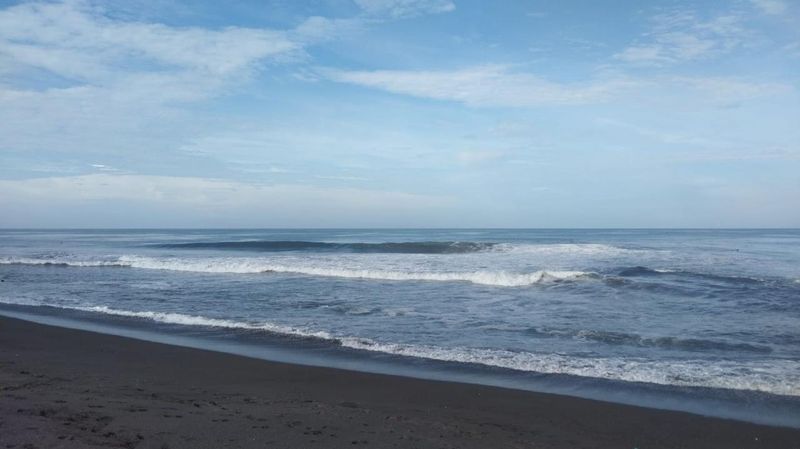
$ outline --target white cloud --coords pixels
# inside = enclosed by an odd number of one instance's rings
[[[663,65],[706,58],[729,51],[744,44],[749,36],[749,32],[742,26],[742,17],[736,14],[718,16],[706,21],[700,19],[691,11],[674,11],[657,15],[652,18],[652,29],[642,36],[641,40],[614,55],[615,59],[634,64]]]
[[[297,50],[299,45],[289,40],[285,32],[272,30],[231,27],[219,30],[171,27],[155,23],[127,22],[107,18],[100,12],[80,2],[61,3],[25,3],[0,11],[0,53],[19,66],[38,67],[59,75],[84,81],[101,82],[123,70],[128,73],[139,70],[151,71],[155,69],[190,70],[199,71],[211,76],[225,76],[249,68],[259,60]]]
[[[359,85],[417,97],[460,102],[472,106],[498,106],[519,107],[592,103],[605,100],[618,91],[631,87],[631,82],[623,79],[610,79],[581,84],[565,84],[552,82],[530,74],[511,72],[507,67],[499,65],[484,65],[452,71],[394,71],[388,70],[366,71],[348,71],[328,70],[323,72],[327,77],[335,81]]]
[[[305,57],[304,47],[356,29],[357,21],[311,17],[292,30],[280,30],[234,27],[212,29],[173,26],[112,18],[104,7],[81,1],[68,1],[59,3],[32,2],[0,9],[0,136],[0,150],[22,153],[62,151],[69,154],[138,155],[148,152],[153,154],[178,148],[181,141],[207,127],[208,117],[191,109],[196,103],[224,95],[243,86],[269,64],[297,61]]]
[[[638,102],[646,98],[651,101],[660,96],[672,98],[683,95],[694,100],[703,100],[719,106],[731,106],[747,100],[793,91],[792,85],[767,82],[756,82],[727,77],[686,77],[612,78],[596,80],[579,84],[571,84],[551,82],[531,74],[510,72],[505,66],[487,65],[451,71],[344,71],[328,70],[320,72],[333,80],[415,97],[461,102],[469,106],[488,107],[529,107],[563,105],[581,105],[621,99],[626,97]]]
[[[341,36],[346,36],[362,29],[367,22],[360,18],[333,19],[317,16],[312,16],[305,20],[293,29],[290,33],[294,41],[301,43],[305,45],[309,45]]]
[[[31,2],[0,9],[0,136],[0,150],[22,153],[61,151],[73,155],[136,155],[174,152],[189,138],[205,131],[214,118],[195,107],[197,103],[225,95],[244,86],[270,64],[302,61],[309,57],[304,50],[307,46],[357,32],[365,26],[387,18],[361,16],[337,19],[314,16],[308,18],[291,30],[233,27],[211,29],[175,26],[119,18],[100,6],[79,0],[60,2]],[[372,12],[385,7],[398,12],[413,10],[433,12],[447,7],[446,3],[402,2],[395,3],[363,4]]]
[[[756,82],[727,77],[674,77],[665,81],[680,87],[684,87],[699,93],[720,105],[729,105],[756,98],[794,92],[794,88],[788,84],[768,82]]]
[[[752,4],[766,14],[775,15],[783,13],[787,10],[787,5],[784,1],[778,0],[751,0]]]
[[[398,192],[349,188],[336,188],[294,184],[263,185],[204,178],[132,175],[93,174],[79,176],[53,177],[22,180],[0,180],[0,204],[5,208],[26,207],[30,213],[22,217],[7,215],[0,219],[0,226],[19,225],[33,226],[29,217],[46,217],[53,220],[49,225],[84,225],[96,223],[81,223],[59,221],[62,207],[84,212],[92,210],[91,220],[102,220],[106,210],[110,216],[121,215],[129,207],[142,205],[147,210],[160,212],[151,223],[145,215],[129,226],[138,226],[171,223],[191,226],[194,219],[202,218],[204,224],[277,226],[281,225],[304,226],[338,225],[360,221],[366,224],[383,222],[412,223],[417,214],[429,213],[453,205],[451,198]],[[116,226],[123,226],[127,223],[111,223]]]
[[[74,154],[156,151],[181,138],[183,106],[220,95],[249,76],[267,61],[290,57],[302,51],[301,45],[293,41],[286,31],[232,27],[215,30],[109,19],[102,10],[80,0],[61,3],[25,3],[0,10],[0,136],[0,150],[21,152],[44,151],[68,151]],[[31,84],[30,79],[50,80]]]
[[[449,12],[455,10],[455,4],[450,0],[354,0],[356,4],[364,10],[368,14],[376,16],[388,16],[396,18],[409,17],[425,14],[431,14]]]

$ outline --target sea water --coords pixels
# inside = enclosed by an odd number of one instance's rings
[[[800,230],[348,230],[330,230],[2,230],[0,234],[0,313],[66,319],[99,329],[127,329],[191,339],[193,345],[291,361],[549,391],[800,427]],[[255,350],[280,348],[280,358]]]

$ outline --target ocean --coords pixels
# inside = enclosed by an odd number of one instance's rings
[[[475,229],[395,230],[389,229],[271,230],[0,230],[0,314],[54,324],[283,361],[542,391],[782,425],[800,427],[800,230],[527,230]]]

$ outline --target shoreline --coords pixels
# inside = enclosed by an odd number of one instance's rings
[[[718,448],[795,448],[800,440],[800,429],[777,427],[544,393],[290,364],[33,323],[0,316],[0,441],[3,447],[124,447],[148,448],[259,447],[423,447],[664,448],[677,447]]]
[[[542,377],[526,371],[497,371],[493,365],[464,366],[434,359],[408,359],[389,353],[366,352],[336,345],[329,345],[327,340],[286,341],[281,334],[261,333],[242,339],[244,335],[207,334],[205,330],[201,335],[187,327],[155,322],[107,322],[93,314],[85,315],[33,312],[22,306],[9,309],[0,303],[0,315],[49,326],[73,329],[181,347],[191,348],[295,365],[312,366],[427,380],[482,385],[508,389],[552,394],[653,409],[674,411],[770,426],[800,429],[800,405],[790,397],[766,397],[769,393],[746,390],[710,390],[699,387],[693,390],[658,384],[616,382],[612,380],[548,375]]]

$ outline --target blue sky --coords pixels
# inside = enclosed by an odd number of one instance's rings
[[[574,1],[354,0],[219,2],[120,1],[0,2],[0,227],[30,227],[798,227],[800,219],[800,2],[787,0],[675,1]]]

